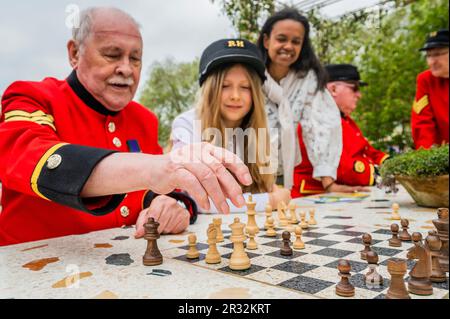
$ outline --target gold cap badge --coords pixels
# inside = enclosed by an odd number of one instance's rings
[[[229,41],[228,42],[228,47],[235,47],[244,48],[245,46],[245,45],[244,41],[238,40],[231,40]]]

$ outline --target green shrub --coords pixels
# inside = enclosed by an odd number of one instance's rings
[[[394,176],[426,177],[440,176],[449,174],[449,145],[445,145],[438,147],[434,147],[428,150],[422,149],[408,152],[397,156],[385,162],[381,169],[381,175],[383,179]]]

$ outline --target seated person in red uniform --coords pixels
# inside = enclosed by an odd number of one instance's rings
[[[239,207],[245,204],[240,183],[248,186],[252,182],[248,169],[234,154],[208,144],[195,144],[164,155],[157,141],[158,122],[156,116],[141,105],[132,101],[140,79],[143,44],[138,25],[129,15],[115,8],[92,8],[81,12],[79,28],[75,29],[67,47],[73,71],[66,80],[47,78],[40,82],[15,82],[4,92],[0,122],[0,178],[2,185],[0,224],[0,246],[26,242],[136,224],[136,238],[143,237],[143,225],[151,216],[160,222],[159,233],[181,233],[197,218],[195,202],[183,192],[172,192],[176,189],[186,190],[204,209],[209,209],[209,196],[221,212],[229,212],[226,197]]]
[[[426,52],[426,59],[429,69],[419,74],[417,78],[417,84],[416,95],[412,110],[411,122],[412,134],[416,149],[423,148],[427,149],[434,145],[449,144],[449,30],[441,30],[431,34],[428,38],[424,46],[421,50]]]
[[[374,185],[375,179],[375,166],[381,165],[388,155],[372,147],[350,115],[356,108],[361,95],[359,87],[368,85],[364,82],[360,81],[360,76],[357,68],[352,65],[346,64],[336,64],[325,66],[329,76],[327,87],[334,99],[340,110],[341,114],[343,141],[343,149],[337,173],[337,180],[324,188],[321,182],[312,178],[313,168],[308,158],[306,149],[302,137],[302,128],[298,125],[298,133],[300,146],[303,162],[294,169],[294,185],[291,192],[293,198],[328,192],[346,192],[369,191],[365,186],[369,186]]]

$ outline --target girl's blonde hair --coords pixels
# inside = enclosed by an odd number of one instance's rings
[[[244,118],[240,127],[244,130],[250,128],[254,130],[256,139],[252,138],[252,133],[249,138],[244,138],[244,162],[248,167],[253,179],[253,184],[249,186],[242,185],[244,192],[271,192],[274,182],[274,174],[261,174],[259,169],[266,166],[270,163],[263,163],[259,155],[263,153],[266,158],[270,157],[265,152],[270,151],[270,143],[268,131],[267,118],[265,111],[265,100],[263,92],[261,79],[253,69],[241,64],[232,64],[211,73],[202,85],[196,106],[197,116],[201,121],[202,133],[205,129],[214,128],[220,131],[222,138],[222,145],[213,137],[206,141],[220,147],[226,148],[228,139],[226,135],[225,126],[221,116],[221,101],[223,82],[228,71],[233,67],[237,65],[241,65],[245,68],[251,88],[252,98],[252,106],[250,111]],[[256,153],[256,163],[249,163],[249,146],[255,147]],[[259,138],[265,138],[265,145],[259,142]],[[259,149],[264,146],[264,150]]]

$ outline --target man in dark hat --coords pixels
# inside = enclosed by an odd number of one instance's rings
[[[345,188],[349,191],[368,191],[364,186],[372,186],[375,182],[375,167],[381,165],[388,157],[388,155],[372,147],[350,115],[356,109],[358,101],[362,96],[359,88],[368,84],[361,81],[359,72],[355,66],[348,64],[335,64],[325,66],[329,77],[327,87],[341,112],[343,141],[343,149],[338,169],[336,182]],[[326,191],[320,182],[312,178],[312,166],[308,158],[305,146],[302,139],[302,131],[299,125],[298,132],[303,161],[295,170],[294,177],[294,186],[292,190],[292,197],[298,197],[305,196]]]
[[[417,78],[417,86],[416,95],[412,110],[412,116],[411,120],[412,134],[416,149],[423,148],[429,148],[433,145],[438,145],[449,142],[449,30],[440,30],[429,35],[424,46],[420,51],[424,51],[426,55],[426,59],[429,69],[419,74]]]

